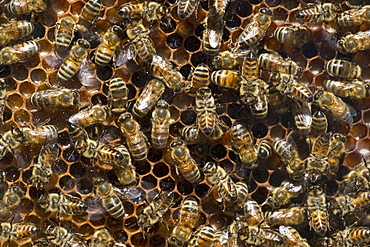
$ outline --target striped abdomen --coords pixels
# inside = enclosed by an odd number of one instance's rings
[[[120,218],[125,214],[125,210],[123,205],[121,201],[117,195],[113,194],[110,195],[104,198],[102,198],[102,202],[103,206],[112,217],[116,218]]]
[[[136,131],[138,132],[126,135],[126,140],[128,148],[132,156],[136,161],[140,161],[146,159],[148,151],[148,147],[145,137],[144,139],[144,134],[140,131]]]
[[[76,61],[74,58],[70,57],[63,62],[58,71],[57,74],[58,79],[62,81],[67,81],[73,77],[77,72],[79,69],[81,65],[81,62]]]
[[[178,3],[177,13],[180,19],[183,20],[184,20],[190,17],[196,8],[199,2],[199,0],[179,0]]]
[[[258,60],[254,53],[252,51],[248,51],[245,58],[244,59],[242,67],[242,74],[246,80],[251,81],[259,78],[259,69]]]
[[[98,17],[103,7],[101,0],[89,0],[85,5],[81,11],[81,12],[79,16],[79,21],[78,23],[80,26],[81,24],[84,29],[88,30],[92,25]]]
[[[75,20],[70,16],[65,16],[58,21],[57,26],[55,31],[56,41],[55,41],[58,50],[63,51],[67,49],[69,47],[74,35],[74,30]]]

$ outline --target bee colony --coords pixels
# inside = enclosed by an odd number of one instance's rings
[[[258,0],[212,1],[170,0],[165,2],[109,0],[3,0],[0,33],[0,66],[2,114],[0,137],[1,190],[0,235],[3,246],[368,246],[370,241],[370,224],[367,210],[370,200],[369,150],[370,100],[369,67],[370,6],[367,1],[332,1],[321,4],[295,0],[288,1]]]

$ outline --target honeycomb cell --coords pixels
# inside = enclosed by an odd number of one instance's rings
[[[34,25],[34,29],[32,35],[31,33],[31,38],[34,39],[38,40],[39,39],[43,38],[45,35],[45,27],[39,23],[35,24]]]
[[[217,229],[221,228],[226,225],[226,218],[220,213],[216,214],[215,214],[209,217],[209,224],[213,226]]]
[[[30,213],[33,209],[34,205],[32,201],[26,198],[22,198],[20,202],[18,207],[19,213],[25,214],[26,215]]]
[[[33,83],[40,84],[44,82],[45,82],[45,81],[47,77],[45,71],[41,69],[34,69],[36,70],[32,70],[31,75],[31,79]]]
[[[154,164],[153,170],[153,174],[157,177],[159,178],[168,175],[169,171],[169,167],[165,164],[163,163],[159,163],[155,165]]]
[[[68,148],[64,150],[63,149],[63,153],[62,155],[64,159],[68,162],[73,162],[77,161],[78,157],[79,159],[79,154],[77,150],[76,151],[73,147],[69,147],[71,148]]]
[[[26,79],[28,76],[28,70],[24,65],[20,64],[18,64],[14,69],[12,74],[14,78],[21,81]]]
[[[353,167],[361,162],[362,158],[363,158],[361,154],[359,152],[355,151],[350,153],[345,157],[345,162],[349,167]],[[368,153],[368,147],[367,147],[362,146],[364,153]],[[365,143],[367,142],[369,141],[365,141]]]
[[[66,175],[61,178],[60,178],[59,182],[59,186],[64,190],[69,191],[67,190],[72,190],[75,185],[75,182],[73,178],[68,175]]]
[[[4,67],[4,65],[0,65],[0,77],[3,78],[7,77],[11,72],[10,66],[5,65]]]
[[[87,194],[91,193],[93,189],[93,185],[91,181],[85,178],[84,178],[80,180],[79,180],[77,184],[77,189],[79,193],[83,194]]]
[[[105,223],[105,217],[101,214],[91,214],[89,220],[92,225],[96,227],[102,226],[105,225],[106,221]]]
[[[4,169],[5,175],[5,179],[9,182],[14,182],[18,180],[20,176],[20,172],[18,168],[11,166],[12,167],[8,167]]]
[[[201,157],[207,154],[209,150],[208,151],[208,146],[204,144],[199,144],[195,146],[194,149],[194,154]]]
[[[181,195],[188,195],[192,193],[193,189],[193,185],[189,182],[184,180],[185,181],[182,181],[178,183],[177,184],[177,189]]]
[[[154,235],[150,238],[149,242],[149,246],[154,247],[164,247],[166,244],[165,238],[160,235]]]
[[[186,38],[184,42],[184,47],[187,51],[191,52],[195,52],[196,51],[200,48],[201,44],[200,40],[196,37],[195,36],[191,36],[187,38]]]
[[[260,167],[255,168],[252,172],[253,177],[257,182],[262,183],[266,182],[268,179],[269,178],[269,174],[267,170],[262,167],[258,166]]]
[[[59,15],[64,13],[68,11],[69,8],[69,4],[68,0],[62,0],[60,1],[55,1],[55,5],[54,3],[52,7],[53,11],[54,11]]]
[[[117,229],[123,228],[122,227],[122,220],[111,217],[109,217],[107,221],[107,226],[114,230]]]
[[[278,8],[273,11],[273,20],[276,22],[282,23],[283,22],[287,19],[288,15],[287,11],[285,9],[281,8]],[[274,2],[280,2],[280,0],[271,0],[272,4]]]
[[[257,202],[259,204],[261,204],[266,201],[268,193],[268,189],[264,187],[259,187],[251,196],[251,198]]]
[[[252,14],[252,6],[246,1],[241,1],[236,4],[235,9],[236,14],[243,18],[244,17],[246,17]]]
[[[157,180],[154,176],[150,175],[148,175],[142,178],[142,184],[144,189],[149,190],[155,188],[157,185]]]
[[[130,231],[134,232],[138,230],[140,228],[138,224],[137,223],[137,219],[135,217],[131,217],[126,219],[125,220],[124,225],[126,229],[128,229]]]
[[[313,43],[307,43],[302,46],[302,51],[303,55],[307,58],[312,58],[318,55],[318,47]]]
[[[333,196],[337,193],[338,189],[338,184],[334,181],[329,181],[327,184],[325,193],[327,193],[325,194],[329,196]]]
[[[141,70],[133,74],[131,80],[133,84],[137,87],[144,87],[145,85],[148,81],[148,74],[145,72]]]
[[[165,33],[169,33],[173,32],[176,28],[176,23],[173,19],[169,17],[165,17],[163,21],[164,22],[161,22],[160,26],[161,30]]]
[[[228,107],[227,112],[228,116],[234,119],[239,119],[243,117],[244,115],[244,107],[242,105],[238,104],[230,104]]]
[[[80,225],[79,232],[85,236],[89,236],[93,235],[94,231],[94,228],[89,224],[85,224],[81,226]]]
[[[183,41],[183,40],[182,36],[178,35],[180,34],[174,33],[170,35],[169,35],[166,40],[167,45],[171,48],[173,49],[177,49],[178,48],[182,45]]]
[[[103,67],[99,67],[98,66],[97,71],[96,73],[99,79],[103,81],[107,81],[108,80],[112,77],[113,73],[112,68],[109,66],[105,66]]]
[[[297,7],[298,7],[299,3],[299,1],[293,0],[291,1],[282,1],[282,7],[283,5],[286,9],[291,10]]]
[[[268,129],[266,125],[264,123],[258,122],[260,123],[257,123],[253,125],[251,130],[253,134],[253,136],[257,138],[261,138],[265,137],[268,133]]]
[[[209,190],[210,189],[208,185],[204,184],[200,184],[195,187],[195,192],[196,194],[199,198],[203,198],[206,194],[207,196],[207,194]]]
[[[225,16],[225,23],[227,27],[231,29],[235,29],[239,27],[241,23],[241,21],[239,17],[237,15],[233,14],[230,14]]]
[[[136,170],[137,173],[141,175],[144,175],[148,173],[151,169],[150,164],[145,162],[143,162],[135,164]]]
[[[52,167],[53,173],[57,174],[58,175],[66,173],[68,169],[68,166],[63,160],[59,159],[55,162],[54,162]]]
[[[176,62],[178,64],[185,64],[188,60],[189,59],[188,52],[185,50],[180,48],[179,50],[178,48],[178,50],[174,52],[173,56],[174,62]]]
[[[206,55],[201,52],[196,52],[198,53],[195,53],[191,55],[191,59],[190,60],[193,66],[195,67],[202,63],[206,63],[207,59]]]
[[[278,139],[283,139],[285,135],[285,130],[279,125],[272,127],[270,131],[270,136],[273,140]]]
[[[10,108],[11,107],[13,109],[19,109],[23,104],[23,100],[22,96],[21,96],[18,94],[11,94],[13,95],[9,95],[7,99],[7,102]]]
[[[30,115],[27,111],[23,110],[17,110],[14,114],[14,120],[19,123],[25,122],[29,122],[30,120]]]
[[[211,148],[211,154],[213,158],[217,160],[221,159],[225,157],[227,153],[226,149],[223,145],[219,144],[216,145]]]
[[[281,4],[279,3],[282,1],[278,0],[266,0],[266,4],[270,7],[275,7]]]
[[[370,156],[370,139],[366,138],[364,139],[362,139],[358,141],[357,148],[357,152],[365,158],[369,158]]]
[[[146,245],[148,240],[143,233],[137,233],[135,234],[130,238],[131,242],[134,246],[144,246]]]
[[[127,241],[128,237],[125,231],[121,230],[117,230],[119,231],[114,231],[112,235],[113,235],[113,237],[117,242],[121,242],[123,243]]]
[[[76,178],[80,178],[84,176],[86,172],[86,168],[85,167],[82,163],[78,162],[77,162],[73,164],[72,164],[69,169],[70,174],[74,177]]]
[[[349,134],[357,140],[364,138],[367,134],[368,129],[365,124],[358,123],[352,126],[351,125],[351,129]]]

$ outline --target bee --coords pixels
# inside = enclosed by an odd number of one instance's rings
[[[101,0],[91,0],[87,1],[84,7],[83,7],[79,16],[78,24],[78,28],[82,31],[85,32],[91,29],[96,20],[99,16],[101,11],[102,11],[103,7]]]
[[[308,42],[310,38],[311,34],[309,30],[305,27],[295,26],[283,26],[275,29],[274,33],[274,37],[281,43],[290,45],[295,46],[299,46]]]
[[[206,22],[205,29],[203,32],[203,50],[206,54],[210,56],[214,56],[218,54],[219,51],[222,44],[223,27],[222,24],[224,23],[221,16],[215,15],[217,16],[212,15],[212,7],[209,11],[208,17],[206,17]],[[210,21],[211,20],[213,16],[215,17],[214,20]],[[218,24],[213,24],[216,23]]]
[[[244,206],[246,202],[249,197],[248,192],[248,187],[245,183],[240,181],[240,182],[235,183],[236,191],[236,201],[224,201],[224,202],[221,209],[222,209],[222,213],[226,216],[231,217],[233,217],[238,214],[244,214]]]
[[[97,48],[95,55],[95,63],[102,66],[107,65],[112,59],[115,60],[114,54],[117,47],[120,43],[123,36],[123,32],[122,28],[116,25],[115,25],[108,29],[108,30],[104,35],[101,43]]]
[[[207,162],[204,167],[203,169],[204,175],[208,184],[209,184],[216,187],[217,188],[219,197],[228,202],[235,202],[237,199],[237,189],[235,184],[231,178],[222,167],[216,165],[215,163],[211,162]]]
[[[286,226],[299,225],[303,223],[305,219],[305,211],[302,207],[296,206],[297,207],[293,207],[281,209],[278,210],[273,212],[271,211],[266,212],[264,218],[266,223],[271,226],[285,225]]]
[[[370,40],[369,42],[370,35],[370,31],[368,30],[363,32],[361,31],[354,34],[349,34],[343,37],[337,42],[338,46],[342,51],[350,53],[354,53],[358,51],[370,49]],[[370,8],[369,11],[370,13]]]
[[[181,137],[182,137],[186,144],[194,144],[201,143],[206,140],[201,132],[199,132],[199,128],[196,126],[185,126],[187,127],[183,127],[180,132]]]
[[[22,143],[25,145],[33,145],[31,144],[45,145],[49,143],[56,142],[58,137],[58,132],[57,128],[53,125],[44,125],[38,127],[34,129],[28,128],[30,127],[25,127],[20,129],[22,133]]]
[[[230,70],[218,70],[211,73],[211,82],[212,82],[217,85],[228,88],[237,88],[239,87],[241,82],[243,79],[238,71]]]
[[[187,91],[188,95],[193,96],[195,96],[198,89],[202,87],[207,87],[209,84],[210,76],[208,67],[205,64],[201,63],[203,64],[199,64],[195,69],[192,75],[191,85],[188,86],[189,90]]]
[[[138,222],[139,225],[144,228],[149,228],[162,219],[163,215],[168,211],[170,207],[176,203],[180,198],[180,197],[175,198],[175,196],[173,192],[166,192],[162,191],[162,192],[155,196],[151,202],[144,208],[142,213],[139,215]]]
[[[8,5],[7,8],[8,13],[10,13],[14,15],[19,16],[31,13],[39,13],[45,11],[47,5],[45,1],[46,0],[33,0],[29,1],[19,0],[11,0]]]
[[[148,67],[149,72],[159,79],[163,80],[167,87],[174,90],[174,91],[179,92],[184,88],[185,84],[183,80],[183,78],[180,72],[174,69],[173,68],[171,63],[167,60],[158,55],[153,55],[152,61],[151,62]]]
[[[309,224],[312,229],[318,234],[322,236],[324,236],[329,228],[328,213],[326,207],[326,198],[324,192],[318,187],[320,186],[313,186],[309,189],[307,197],[307,210],[309,217]]]
[[[337,17],[337,21],[338,25],[342,27],[349,28],[356,27],[370,22],[370,5],[366,5],[359,9],[352,9],[345,11],[344,11]]]
[[[357,209],[361,209],[369,206],[370,204],[370,192],[360,192],[353,198],[347,195],[344,195],[336,197],[335,200],[334,206],[332,210],[334,214],[342,213],[340,214],[345,215],[354,211]]]
[[[328,150],[329,149],[327,157],[328,161],[328,173],[334,176],[336,175],[341,160],[345,152],[346,146],[346,138],[343,134],[339,133],[332,133],[329,146]]]
[[[345,98],[358,99],[365,98],[370,96],[370,83],[357,80],[350,81],[338,80],[325,80],[324,83],[325,89],[330,92],[337,96]]]
[[[313,98],[312,93],[308,87],[304,84],[296,80],[293,75],[284,74],[280,73],[276,73],[278,74],[275,74],[278,79],[278,80],[274,86],[279,91],[300,102],[307,103],[312,102]]]
[[[310,133],[312,121],[311,109],[309,104],[307,103],[296,103],[293,111],[294,115],[295,124],[297,128],[299,133],[304,136],[308,135]]]
[[[326,133],[328,125],[328,122],[325,114],[321,111],[317,111],[312,117],[312,121],[310,135],[310,139],[315,140],[320,136]],[[314,142],[312,141],[311,141],[312,143]]]
[[[109,107],[104,105],[97,104],[97,105],[90,106],[81,110],[77,113],[69,117],[68,122],[73,125],[76,125],[82,127],[86,127],[90,125],[101,123],[105,121],[109,118],[111,117],[111,111]]]
[[[70,233],[66,228],[59,226],[55,226],[49,225],[46,230],[45,232],[47,236],[47,240],[51,243],[60,247],[73,247],[77,246],[84,247],[88,247],[86,243],[80,238],[80,234],[74,233]]]
[[[21,145],[22,141],[23,134],[21,129],[19,128],[14,128],[16,129],[12,129],[6,132],[1,136],[0,143],[0,158],[3,158],[8,152],[12,152],[12,150],[14,150],[19,146]]]
[[[94,232],[94,234],[89,243],[89,247],[105,247],[114,246],[114,239],[111,235],[107,228],[100,228]]]
[[[124,18],[129,19],[133,19],[139,17],[143,18],[145,20],[150,23],[161,20],[165,15],[166,13],[166,8],[162,4],[152,1],[145,1],[141,2],[132,2],[124,3],[118,10],[118,14]]]
[[[61,89],[49,89],[36,92],[32,94],[30,100],[29,100],[32,105],[43,108],[58,107],[68,107],[76,105],[78,105],[80,101],[80,96],[77,90],[63,88]]]
[[[161,100],[157,102],[156,107],[152,114],[152,120],[151,118],[152,123],[151,138],[153,147],[160,149],[165,147],[167,143],[169,136],[169,130],[171,114],[169,110],[169,106],[167,102],[163,100]]]
[[[350,62],[343,60],[337,59],[333,59],[329,61],[328,61],[325,66],[325,70],[330,76],[337,77],[350,80],[355,79],[360,77],[362,71],[360,66]]]
[[[266,226],[266,223],[264,223],[264,216],[262,212],[262,210],[258,203],[254,200],[250,199],[246,201],[244,205],[244,214],[246,221],[246,223],[250,226],[262,226],[260,227]]]
[[[118,125],[120,126],[121,130],[121,131],[124,135],[126,140],[126,144],[134,160],[139,161],[145,160],[147,156],[148,152],[148,148],[147,139],[146,137],[140,129],[140,125],[137,121],[133,119],[131,113],[127,112],[121,114],[118,119]]]
[[[191,157],[190,152],[188,148],[185,143],[181,140],[173,140],[170,145],[170,151],[171,157],[176,167],[184,177],[187,180],[191,183],[196,184],[201,181],[201,173],[199,168],[194,159]]]
[[[236,51],[240,49],[240,48],[247,47],[251,48],[257,46],[260,40],[264,37],[266,32],[270,25],[272,20],[272,12],[270,9],[266,8],[260,8],[257,14],[255,14],[251,22],[246,25],[248,26],[244,27],[243,31],[238,38],[236,42],[236,46],[233,51]]]
[[[345,180],[346,189],[349,191],[353,192],[362,191],[368,191],[370,187],[370,170],[366,160],[363,160],[363,161],[356,165],[352,171],[346,175]]]
[[[322,4],[317,4],[305,9],[299,10],[296,14],[296,18],[301,20],[305,22],[322,22],[320,21],[326,22],[333,21],[337,17],[338,13],[340,10],[339,6],[336,4],[329,3],[326,3]]]
[[[126,109],[129,91],[124,80],[120,77],[115,75],[115,76],[111,77],[113,78],[109,81],[108,90],[109,107],[113,113],[121,113],[125,111]]]
[[[45,186],[49,181],[49,179],[52,174],[52,165],[58,158],[60,153],[60,149],[56,143],[49,143],[42,147],[40,154],[37,161],[34,165],[32,171],[32,176],[30,177],[30,181],[33,186],[37,189],[43,189]]]
[[[291,247],[310,247],[310,246],[307,242],[307,240],[301,237],[299,233],[295,228],[288,226],[281,225],[280,227],[279,225],[279,233],[283,236],[284,240],[284,246]]]
[[[133,44],[135,54],[139,56],[142,61],[150,64],[153,59],[153,57],[156,53],[153,41],[149,36],[150,30],[146,28],[143,24],[136,24],[134,25],[128,25],[126,31],[127,35],[130,40],[131,44]],[[173,77],[178,76],[174,72],[171,65],[167,64],[167,62],[163,59],[155,59],[159,66],[168,66],[166,67],[159,67],[155,69],[153,67],[153,73],[161,77],[166,77],[165,71],[162,76],[162,69],[171,71]],[[174,78],[169,78],[169,85],[172,86],[171,82],[174,83],[176,79]],[[178,85],[173,85],[174,87]]]
[[[87,41],[83,39],[79,39],[72,47],[70,51],[70,55],[67,58],[60,66],[57,73],[57,77],[59,81],[67,81],[73,77],[77,72],[80,68],[83,60],[86,59],[90,45]]]
[[[83,200],[75,196],[70,195],[66,194],[66,195],[55,193],[49,193],[46,195],[44,195],[40,197],[39,202],[40,207],[46,210],[46,211],[62,213],[74,215],[76,214],[80,214],[84,213],[87,209],[87,206]]]
[[[357,115],[356,111],[350,106],[344,102],[338,97],[333,94],[333,93],[325,91],[320,89],[321,90],[316,91],[314,95],[314,100],[318,105],[322,109],[330,111],[334,118],[339,121],[346,123],[353,123],[353,117]]]
[[[136,184],[136,174],[135,167],[132,165],[131,160],[125,164],[119,164],[114,167],[114,171],[120,183],[126,186],[128,186]],[[114,148],[118,149],[122,154],[123,152],[125,149],[128,155],[126,148],[122,145]],[[119,149],[120,147],[124,150],[121,150]]]
[[[19,186],[13,185],[11,187],[7,189],[2,200],[3,203],[7,209],[13,209],[17,206],[18,206],[21,201],[22,197],[25,195],[25,191],[22,190]]]
[[[180,19],[180,20],[184,20],[190,17],[197,7],[199,3],[199,1],[197,0],[180,0],[178,1],[177,14]]]
[[[193,228],[194,228],[196,223],[199,216],[199,205],[194,197],[190,196],[185,199],[181,207],[180,212],[179,220],[177,224],[173,230],[170,239],[170,245],[177,247],[184,246],[189,240],[191,236]]]
[[[30,238],[34,236],[40,232],[40,228],[34,224],[32,223],[17,223],[11,224],[13,223],[8,223],[2,222],[4,223],[0,223],[0,239],[3,240],[9,240],[7,241],[14,240],[20,240],[26,238]]]
[[[296,182],[283,181],[279,188],[277,187],[273,189],[271,194],[268,200],[269,205],[274,208],[278,208],[287,204],[290,202],[290,199],[298,196],[303,193],[306,189],[306,183],[300,181]]]
[[[60,18],[56,25],[55,32],[55,43],[59,51],[64,51],[69,47],[74,36],[74,34],[75,20],[70,16],[65,16],[61,18]]]
[[[33,32],[34,28],[33,24],[31,22],[24,20],[20,20],[18,21],[10,21],[7,23],[0,26],[0,37],[1,37],[0,41],[0,45],[4,45],[9,43],[13,41],[16,41],[28,36],[29,35]]]
[[[195,246],[202,247],[211,247],[214,237],[215,232],[214,228],[210,225],[206,225],[208,226],[204,226],[193,234],[193,236],[189,242],[188,245],[190,247],[197,247]]]
[[[68,131],[69,135],[73,142],[84,140],[88,139],[88,134],[84,128],[74,125],[70,124],[68,126]]]
[[[229,231],[226,229],[223,230],[215,231],[212,244],[211,246],[214,247],[229,247],[229,243],[228,245],[229,239]]]
[[[249,81],[243,80],[241,81],[240,92],[240,101],[250,106],[252,114],[257,118],[263,118],[267,116],[268,112],[268,96],[267,98],[268,85],[264,80],[258,79],[254,79],[256,80]]]
[[[146,115],[155,105],[164,92],[165,91],[165,87],[164,83],[160,80],[156,79],[152,79],[152,80],[148,82],[138,98],[135,103],[132,111],[134,115],[138,117],[142,117]]]
[[[333,234],[329,242],[330,242],[331,246],[336,247],[343,246],[347,246],[345,247],[360,245],[364,246],[370,242],[370,228],[366,227],[350,227],[343,230]]]
[[[244,79],[250,82],[259,78],[260,71],[259,68],[258,60],[256,56],[251,50],[247,50],[246,53],[245,57],[243,61],[241,69],[241,73]]]
[[[264,69],[268,71],[274,72],[278,72],[282,74],[294,76],[294,77],[300,75],[302,71],[302,69],[297,63],[293,61],[289,58],[285,59],[278,54],[276,53],[263,53],[259,55],[258,59],[258,63],[261,69]]]
[[[28,59],[35,55],[39,52],[40,48],[40,46],[38,42],[31,40],[32,41],[27,41],[22,43],[0,49],[0,64],[3,65],[8,65],[26,61]]]
[[[240,50],[242,51],[233,52],[226,50],[228,51],[223,51],[219,53],[214,57],[212,61],[212,65],[218,70],[222,69],[227,70],[239,70],[244,61],[247,54],[252,55],[250,54],[254,54],[248,50],[246,51]]]

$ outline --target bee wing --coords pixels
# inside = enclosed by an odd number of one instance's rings
[[[143,196],[143,192],[139,189],[135,187],[131,186],[133,187],[127,187],[123,188],[113,187],[114,191],[116,192],[118,196],[125,198],[127,198],[131,200],[134,200],[139,198]]]
[[[100,82],[95,78],[94,74],[94,70],[91,65],[87,58],[84,58],[82,62],[78,74],[78,78],[82,85],[87,86],[96,86],[100,84]]]
[[[55,69],[59,68],[59,67],[68,55],[68,53],[63,53],[63,55],[60,54],[55,51],[51,51],[50,54],[44,57],[44,60],[46,64]]]
[[[116,58],[115,63],[117,67],[120,67],[127,63],[128,60],[132,60],[134,58],[135,54],[135,50],[133,44],[130,42],[123,46],[118,46],[116,50]]]
[[[209,32],[209,43],[212,48],[216,48],[219,47],[220,43],[221,43],[222,35],[219,35],[216,30],[214,30],[210,29]]]
[[[88,207],[87,211],[89,214],[98,215],[103,213],[106,212],[106,209],[103,207],[101,198],[98,196],[92,196],[85,199],[85,202]]]
[[[347,107],[348,106],[350,113],[351,117],[349,121],[349,123],[353,123],[353,117],[356,117],[357,115],[357,111],[354,109],[355,108],[350,105],[346,103]]]

